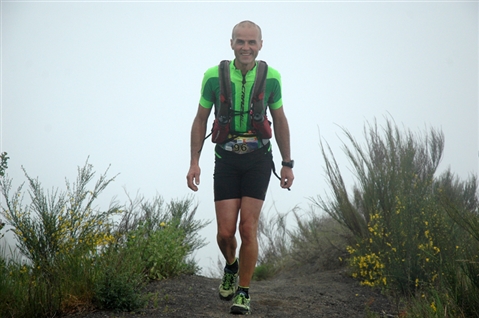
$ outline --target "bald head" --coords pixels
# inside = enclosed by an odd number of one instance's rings
[[[251,21],[247,20],[246,20],[244,21],[243,21],[234,26],[232,33],[232,40],[236,39],[235,38],[236,30],[239,28],[256,28],[258,31],[259,36],[259,40],[262,40],[262,34],[261,29],[258,25]]]

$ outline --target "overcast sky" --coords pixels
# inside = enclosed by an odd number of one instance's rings
[[[199,101],[201,81],[205,70],[222,60],[234,58],[230,45],[232,27],[239,21],[252,20],[262,27],[264,44],[259,56],[282,74],[284,109],[291,125],[292,157],[295,161],[295,183],[290,192],[281,189],[277,180],[272,177],[264,208],[284,213],[297,206],[307,212],[311,197],[328,192],[319,145],[321,139],[330,144],[345,175],[351,174],[341,149],[342,127],[362,139],[362,130],[366,122],[384,123],[386,115],[399,125],[418,133],[430,128],[442,129],[446,142],[441,171],[448,167],[462,179],[478,172],[478,2],[304,2],[300,3],[264,2],[208,2],[28,1],[1,1],[1,126],[0,151],[10,154],[8,174],[17,186],[25,180],[21,167],[41,181],[45,188],[63,187],[65,178],[74,182],[78,165],[82,167],[88,157],[98,175],[111,166],[109,176],[120,174],[104,193],[98,204],[108,205],[114,195],[122,202],[126,200],[124,189],[134,196],[137,192],[150,199],[158,193],[166,200],[181,199],[191,194],[199,206],[197,218],[214,220],[212,184],[213,162],[213,144],[207,139],[201,159],[202,177],[199,192],[194,194],[186,187],[186,176],[189,166],[189,137],[191,125]],[[219,254],[215,239],[216,223],[212,222],[201,234],[211,243],[195,256],[204,269],[215,262]],[[278,149],[273,143],[276,166],[281,160]]]

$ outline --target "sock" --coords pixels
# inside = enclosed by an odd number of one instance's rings
[[[226,263],[228,264],[226,264],[225,269],[227,269],[233,273],[237,273],[239,268],[238,259],[236,258],[234,262],[231,264]]]
[[[243,292],[246,296],[246,298],[249,298],[249,287],[246,287],[238,286],[237,292]]]

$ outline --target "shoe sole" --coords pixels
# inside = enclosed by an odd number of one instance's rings
[[[249,309],[243,308],[245,307],[235,306],[233,305],[230,309],[230,314],[243,315],[247,315],[251,314],[251,310]]]

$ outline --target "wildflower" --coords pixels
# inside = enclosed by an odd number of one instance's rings
[[[160,225],[160,227],[165,227],[166,225],[166,223],[165,222],[161,222]]]
[[[435,307],[435,302],[432,302],[430,306],[435,313],[437,310],[436,305]]]

